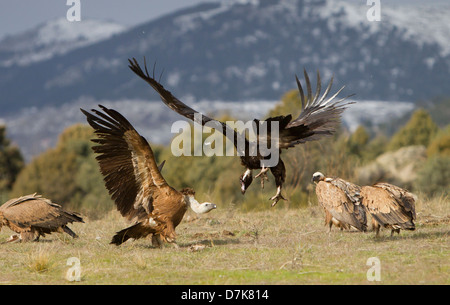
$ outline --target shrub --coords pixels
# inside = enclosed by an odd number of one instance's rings
[[[415,181],[414,185],[416,190],[423,192],[429,196],[449,195],[448,194],[450,187],[450,156],[435,156],[428,159],[424,166],[419,170],[418,175]]]

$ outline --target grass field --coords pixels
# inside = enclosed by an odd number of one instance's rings
[[[450,202],[442,198],[427,202],[417,202],[417,231],[402,231],[400,235],[390,236],[390,231],[382,230],[381,238],[375,238],[374,233],[343,232],[334,228],[329,235],[323,223],[323,213],[319,207],[313,206],[300,209],[285,209],[282,202],[275,208],[259,212],[243,212],[233,209],[218,209],[199,218],[189,211],[184,220],[177,228],[179,249],[167,244],[161,249],[152,248],[150,240],[146,239],[128,242],[119,247],[108,244],[115,231],[124,228],[127,224],[117,212],[112,212],[100,220],[91,221],[87,218],[85,224],[72,224],[72,228],[81,237],[74,240],[66,235],[56,234],[48,235],[39,242],[26,243],[0,244],[0,284],[450,284]],[[380,261],[381,282],[371,282],[367,280],[367,273],[370,267],[365,264],[370,257],[377,257]],[[66,279],[66,274],[71,267],[66,263],[71,256],[79,259],[81,270],[81,282],[71,282]],[[13,232],[3,227],[0,238],[3,242]]]

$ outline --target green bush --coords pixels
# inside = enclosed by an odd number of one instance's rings
[[[439,155],[428,159],[427,161],[418,173],[418,175],[414,184],[416,190],[423,192],[431,197],[436,196],[444,195],[444,196],[449,194],[450,186],[450,156],[439,156]]]
[[[82,212],[90,212],[94,213],[102,211],[108,211],[112,209],[113,204],[106,189],[93,152],[91,148],[92,144],[90,140],[93,136],[92,128],[86,125],[77,124],[67,128],[62,133],[55,148],[51,148],[35,158],[21,171],[14,185],[10,195],[14,197],[17,197],[36,192],[65,207]]]
[[[396,134],[394,134],[388,146],[388,150],[396,150],[402,147],[407,146],[418,145],[422,145],[427,147],[433,138],[436,134],[438,130],[438,126],[434,122],[428,112],[422,109],[417,109],[412,115],[410,119],[405,126],[400,129]]]
[[[6,126],[0,124],[0,193],[5,193],[11,189],[14,182],[17,176],[24,165],[24,161],[20,149],[16,146],[11,144],[11,142],[6,136]]]
[[[450,156],[450,125],[444,129],[440,131],[439,132],[436,137],[432,140],[427,150],[427,154],[430,158],[431,157],[435,155],[441,155]]]

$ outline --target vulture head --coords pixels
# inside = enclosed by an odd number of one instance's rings
[[[198,214],[202,214],[210,212],[212,210],[218,208],[215,204],[207,202],[201,203],[199,203],[195,198],[195,191],[190,188],[186,188],[181,191],[181,192],[185,197],[185,199],[188,205],[194,212]]]
[[[244,174],[243,173],[240,177],[241,189],[242,194],[246,194],[245,193],[247,189],[251,184],[253,180],[253,178],[252,173],[250,169],[247,169]]]
[[[325,176],[320,172],[315,172],[312,177],[312,182],[317,184],[319,182],[325,180]]]

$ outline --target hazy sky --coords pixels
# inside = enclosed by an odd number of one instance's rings
[[[133,25],[141,23],[178,9],[202,2],[202,0],[95,0],[80,0],[81,6],[81,18],[97,19],[114,21],[126,25]],[[8,34],[13,34],[33,28],[35,26],[48,20],[65,17],[69,7],[66,0],[0,0],[0,39]]]
[[[181,8],[205,1],[207,0],[97,0],[81,0],[81,17],[114,21],[128,26],[142,23],[154,18]],[[69,6],[66,5],[67,0],[0,0],[0,39],[9,34],[15,34],[32,28],[39,24],[48,20],[65,17]],[[431,5],[438,3],[448,3],[450,0],[380,0],[382,5],[393,3],[407,5],[421,3]],[[368,0],[346,0],[349,1],[366,3]]]

